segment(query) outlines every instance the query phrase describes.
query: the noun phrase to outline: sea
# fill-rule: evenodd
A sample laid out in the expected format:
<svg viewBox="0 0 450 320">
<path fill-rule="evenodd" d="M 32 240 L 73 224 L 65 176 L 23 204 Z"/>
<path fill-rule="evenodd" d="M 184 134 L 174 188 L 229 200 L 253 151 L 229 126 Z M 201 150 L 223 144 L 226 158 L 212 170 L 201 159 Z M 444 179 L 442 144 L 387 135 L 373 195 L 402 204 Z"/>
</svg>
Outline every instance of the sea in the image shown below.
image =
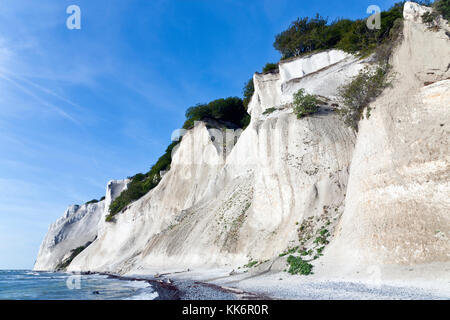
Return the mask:
<svg viewBox="0 0 450 320">
<path fill-rule="evenodd" d="M 153 300 L 157 298 L 158 294 L 149 283 L 142 281 L 123 280 L 119 279 L 111 278 L 105 275 L 81 275 L 56 272 L 39 272 L 27 270 L 0 270 L 0 300 Z"/>
</svg>

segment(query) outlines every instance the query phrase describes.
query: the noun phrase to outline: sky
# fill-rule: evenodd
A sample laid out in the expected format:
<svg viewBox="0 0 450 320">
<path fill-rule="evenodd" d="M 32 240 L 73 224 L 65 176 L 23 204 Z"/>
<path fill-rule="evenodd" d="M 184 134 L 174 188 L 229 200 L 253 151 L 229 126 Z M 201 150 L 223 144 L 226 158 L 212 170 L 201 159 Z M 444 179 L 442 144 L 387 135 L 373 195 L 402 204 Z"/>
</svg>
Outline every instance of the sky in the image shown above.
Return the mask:
<svg viewBox="0 0 450 320">
<path fill-rule="evenodd" d="M 267 63 L 279 61 L 280 55 L 272 46 L 276 34 L 284 30 L 298 17 L 320 14 L 332 20 L 339 17 L 354 18 L 367 17 L 366 8 L 374 3 L 384 10 L 393 5 L 395 1 L 381 0 L 318 0 L 314 1 L 292 0 L 126 0 L 0 0 L 0 269 L 31 269 L 49 225 L 62 215 L 68 205 L 81 203 L 104 196 L 107 181 L 148 171 L 170 142 L 171 133 L 183 124 L 185 110 L 190 106 L 229 96 L 241 96 L 244 83 Z M 81 8 L 81 29 L 68 29 L 66 8 L 75 4 Z"/>
</svg>

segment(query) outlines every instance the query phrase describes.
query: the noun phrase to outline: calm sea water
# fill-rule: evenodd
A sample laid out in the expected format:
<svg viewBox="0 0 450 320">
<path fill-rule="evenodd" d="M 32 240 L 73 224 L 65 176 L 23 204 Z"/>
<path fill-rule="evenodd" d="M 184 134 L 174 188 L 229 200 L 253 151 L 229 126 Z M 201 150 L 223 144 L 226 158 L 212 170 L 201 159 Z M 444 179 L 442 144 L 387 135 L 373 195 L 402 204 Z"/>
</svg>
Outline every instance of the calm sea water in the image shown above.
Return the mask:
<svg viewBox="0 0 450 320">
<path fill-rule="evenodd" d="M 110 279 L 106 276 L 100 275 L 73 275 L 64 273 L 46 272 L 38 272 L 23 270 L 0 270 L 0 300 L 72 300 L 111 300 L 124 299 L 151 300 L 155 299 L 158 295 L 148 283 L 141 281 L 127 281 L 116 279 Z"/>
</svg>

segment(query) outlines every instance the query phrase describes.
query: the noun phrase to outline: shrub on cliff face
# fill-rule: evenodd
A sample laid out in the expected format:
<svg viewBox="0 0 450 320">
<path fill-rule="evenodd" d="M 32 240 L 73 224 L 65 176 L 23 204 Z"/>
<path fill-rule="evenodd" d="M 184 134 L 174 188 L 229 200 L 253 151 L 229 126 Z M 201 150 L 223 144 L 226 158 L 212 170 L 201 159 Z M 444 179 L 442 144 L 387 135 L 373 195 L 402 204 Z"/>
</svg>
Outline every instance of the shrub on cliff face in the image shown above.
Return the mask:
<svg viewBox="0 0 450 320">
<path fill-rule="evenodd" d="M 268 108 L 261 114 L 266 115 L 267 115 L 272 113 L 277 110 L 277 108 L 271 107 L 269 108 Z"/>
<path fill-rule="evenodd" d="M 288 272 L 291 274 L 296 275 L 294 274 L 308 275 L 312 274 L 312 271 L 313 267 L 309 262 L 305 261 L 300 257 L 295 257 L 297 256 L 290 255 L 287 260 L 288 263 L 290 267 L 289 268 Z"/>
<path fill-rule="evenodd" d="M 379 96 L 384 89 L 392 83 L 388 78 L 387 74 L 390 68 L 386 65 L 384 66 L 378 66 L 374 69 L 366 68 L 362 71 L 349 83 L 341 87 L 338 91 L 339 96 L 343 106 L 338 111 L 338 112 L 345 124 L 357 131 L 358 129 L 358 122 L 363 116 L 364 109 L 367 108 L 367 112 L 366 116 L 369 117 L 370 113 L 369 103 Z"/>
<path fill-rule="evenodd" d="M 297 116 L 299 119 L 303 117 L 314 113 L 318 111 L 320 102 L 314 95 L 306 94 L 304 89 L 299 89 L 294 95 L 294 112 Z"/>
</svg>

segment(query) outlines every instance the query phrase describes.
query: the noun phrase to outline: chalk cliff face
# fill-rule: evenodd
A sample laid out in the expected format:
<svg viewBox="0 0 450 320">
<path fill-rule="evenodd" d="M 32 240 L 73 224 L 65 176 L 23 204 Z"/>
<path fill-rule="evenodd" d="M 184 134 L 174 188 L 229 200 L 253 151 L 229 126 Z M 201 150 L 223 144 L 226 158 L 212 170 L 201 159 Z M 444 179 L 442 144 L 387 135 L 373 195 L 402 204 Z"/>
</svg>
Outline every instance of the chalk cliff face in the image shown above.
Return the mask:
<svg viewBox="0 0 450 320">
<path fill-rule="evenodd" d="M 404 23 L 403 40 L 397 49 L 391 62 L 396 73 L 396 81 L 372 105 L 371 117 L 361 122 L 351 166 L 346 201 L 346 207 L 338 235 L 329 248 L 330 258 L 343 265 L 372 264 L 387 264 L 445 262 L 450 261 L 450 151 L 449 147 L 450 137 L 450 39 L 445 33 L 449 25 L 442 23 L 442 29 L 437 32 L 428 30 L 418 17 L 426 9 L 414 3 L 406 3 L 404 9 Z"/>
<path fill-rule="evenodd" d="M 186 267 L 210 267 L 228 265 L 243 265 L 251 259 L 265 260 L 277 256 L 298 238 L 296 223 L 307 217 L 323 215 L 323 207 L 331 207 L 336 215 L 342 214 L 344 197 L 355 134 L 343 125 L 329 105 L 323 105 L 320 114 L 300 120 L 294 115 L 291 107 L 292 93 L 308 84 L 331 100 L 335 97 L 337 87 L 358 73 L 365 63 L 339 51 L 333 50 L 321 54 L 284 63 L 277 74 L 255 75 L 255 93 L 249 108 L 252 118 L 250 125 L 242 132 L 225 131 L 223 137 L 220 130 L 210 129 L 203 123 L 199 123 L 185 135 L 174 153 L 171 169 L 157 187 L 117 216 L 117 222 L 105 224 L 105 231 L 99 234 L 97 240 L 72 261 L 68 271 L 87 270 L 129 272 L 140 269 Z M 261 113 L 270 106 L 281 109 L 268 115 Z M 311 82 L 307 82 L 293 76 L 310 77 Z M 320 79 L 331 82 L 327 88 Z"/>
<path fill-rule="evenodd" d="M 95 239 L 93 243 L 80 253 L 68 267 L 68 271 L 110 271 L 119 273 L 136 272 L 144 270 L 228 266 L 235 268 L 253 260 L 263 261 L 275 258 L 287 248 L 298 243 L 300 225 L 309 218 L 318 223 L 325 219 L 337 233 L 321 259 L 324 263 L 354 265 L 369 263 L 418 263 L 438 261 L 450 262 L 449 169 L 448 129 L 450 77 L 448 63 L 450 44 L 444 30 L 432 33 L 416 19 L 418 7 L 406 4 L 405 13 L 404 39 L 395 51 L 392 62 L 398 80 L 373 103 L 371 118 L 362 121 L 358 134 L 345 126 L 333 110 L 338 87 L 349 81 L 368 63 L 336 49 L 279 63 L 277 72 L 254 75 L 255 92 L 248 108 L 251 118 L 251 124 L 242 132 L 215 128 L 200 122 L 187 132 L 174 152 L 170 171 L 165 174 L 158 186 L 116 216 L 116 222 L 108 223 L 104 219 L 109 203 L 126 187 L 126 182 L 112 184 L 104 201 L 97 204 L 69 208 L 65 216 L 52 225 L 41 247 L 35 269 L 51 270 L 75 248 Z M 298 120 L 292 109 L 293 94 L 300 88 L 323 97 L 324 102 L 318 114 Z"/>
<path fill-rule="evenodd" d="M 280 62 L 278 72 L 262 74 L 254 74 L 254 81 L 256 94 L 249 107 L 249 111 L 253 117 L 257 117 L 268 108 L 286 105 L 292 103 L 293 95 L 299 88 L 303 88 L 308 92 L 334 99 L 337 92 L 337 88 L 359 72 L 364 66 L 366 61 L 362 61 L 355 57 L 339 50 L 331 50 L 283 62 Z"/>
<path fill-rule="evenodd" d="M 105 221 L 105 215 L 111 201 L 121 193 L 126 188 L 127 180 L 121 181 L 110 181 L 107 186 L 105 199 L 96 203 L 70 206 L 66 211 L 63 216 L 50 226 L 47 234 L 41 245 L 34 268 L 36 270 L 55 270 L 59 264 L 69 257 L 72 250 L 85 245 L 96 238 L 98 233 Z"/>
</svg>

